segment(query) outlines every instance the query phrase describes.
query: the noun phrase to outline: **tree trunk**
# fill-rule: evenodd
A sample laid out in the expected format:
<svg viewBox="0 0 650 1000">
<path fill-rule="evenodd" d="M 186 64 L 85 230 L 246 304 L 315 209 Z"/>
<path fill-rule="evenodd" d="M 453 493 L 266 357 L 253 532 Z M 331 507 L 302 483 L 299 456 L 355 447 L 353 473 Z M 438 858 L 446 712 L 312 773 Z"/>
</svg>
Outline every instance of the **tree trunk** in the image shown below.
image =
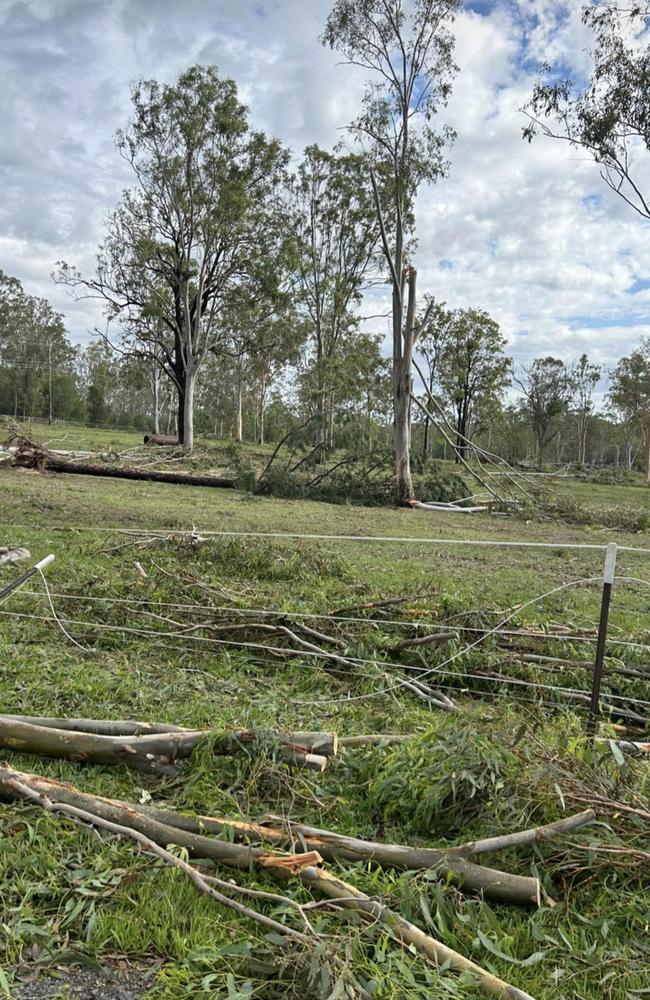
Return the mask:
<svg viewBox="0 0 650 1000">
<path fill-rule="evenodd" d="M 410 451 L 411 429 L 410 425 L 412 381 L 411 371 L 414 341 L 414 330 L 416 299 L 416 270 L 412 267 L 406 267 L 403 274 L 402 287 L 408 279 L 408 303 L 406 324 L 402 320 L 402 310 L 403 296 L 400 289 L 393 289 L 393 390 L 396 485 L 397 500 L 403 504 L 415 498 L 410 467 Z"/>
<path fill-rule="evenodd" d="M 237 397 L 236 420 L 236 441 L 241 443 L 243 440 L 243 396 L 241 372 L 239 372 L 237 382 Z"/>
<path fill-rule="evenodd" d="M 258 441 L 261 446 L 265 443 L 265 415 L 266 407 L 267 377 L 263 373 L 260 378 L 260 386 L 257 417 L 258 423 Z"/>
<path fill-rule="evenodd" d="M 194 434 L 193 427 L 194 392 L 195 384 L 195 373 L 187 369 L 184 374 L 182 389 L 179 393 L 179 398 L 178 421 L 179 422 L 178 433 L 179 442 L 186 450 L 193 450 L 193 438 Z"/>
<path fill-rule="evenodd" d="M 160 375 L 157 363 L 154 366 L 152 381 L 152 395 L 153 411 L 152 415 L 153 431 L 154 435 L 160 435 Z"/>
<path fill-rule="evenodd" d="M 644 438 L 645 452 L 645 478 L 647 483 L 650 483 L 650 423 L 646 425 Z"/>
</svg>

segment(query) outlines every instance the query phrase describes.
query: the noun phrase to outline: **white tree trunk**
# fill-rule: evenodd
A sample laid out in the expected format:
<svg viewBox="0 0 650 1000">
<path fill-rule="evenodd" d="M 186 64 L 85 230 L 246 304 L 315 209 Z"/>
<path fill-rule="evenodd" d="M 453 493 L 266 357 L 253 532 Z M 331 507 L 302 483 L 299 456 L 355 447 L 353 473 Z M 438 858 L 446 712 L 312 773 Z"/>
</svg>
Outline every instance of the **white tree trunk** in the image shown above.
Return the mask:
<svg viewBox="0 0 650 1000">
<path fill-rule="evenodd" d="M 153 433 L 156 435 L 160 434 L 160 394 L 159 390 L 160 386 L 160 376 L 158 366 L 155 363 L 152 377 L 153 425 Z"/>
<path fill-rule="evenodd" d="M 194 411 L 194 401 L 195 373 L 188 371 L 185 375 L 185 393 L 183 403 L 183 439 L 181 443 L 185 449 L 192 450 L 194 441 L 193 419 Z"/>
<path fill-rule="evenodd" d="M 241 443 L 243 439 L 243 398 L 242 383 L 240 378 L 237 387 L 237 401 L 236 424 L 236 440 Z"/>
</svg>

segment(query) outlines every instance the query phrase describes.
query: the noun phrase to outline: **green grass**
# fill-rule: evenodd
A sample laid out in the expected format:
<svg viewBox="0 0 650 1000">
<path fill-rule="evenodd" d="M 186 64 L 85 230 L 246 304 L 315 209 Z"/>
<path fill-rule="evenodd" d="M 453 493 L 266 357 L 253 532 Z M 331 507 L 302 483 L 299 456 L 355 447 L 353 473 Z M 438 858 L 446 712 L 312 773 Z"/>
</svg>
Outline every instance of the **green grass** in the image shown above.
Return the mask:
<svg viewBox="0 0 650 1000">
<path fill-rule="evenodd" d="M 334 729 L 342 735 L 373 731 L 418 733 L 417 739 L 404 746 L 345 752 L 319 777 L 290 770 L 269 759 L 196 757 L 176 782 L 114 768 L 49 761 L 3 752 L 13 765 L 73 782 L 90 792 L 254 819 L 271 812 L 362 836 L 409 843 L 457 842 L 561 817 L 563 810 L 583 807 L 570 796 L 595 789 L 630 804 L 648 801 L 648 765 L 617 762 L 609 748 L 590 752 L 579 716 L 511 701 L 457 695 L 457 714 L 435 715 L 404 692 L 374 696 L 388 682 L 374 667 L 343 676 L 311 660 L 263 661 L 250 651 L 160 635 L 124 634 L 119 628 L 177 630 L 140 613 L 152 609 L 181 621 L 197 621 L 198 615 L 154 606 L 165 601 L 320 612 L 403 594 L 413 598 L 390 618 L 429 617 L 433 622 L 467 611 L 483 622 L 562 583 L 601 573 L 603 554 L 591 551 L 488 549 L 409 543 L 212 539 L 198 549 L 177 539 L 150 548 L 130 546 L 112 528 L 319 533 L 427 538 L 481 538 L 648 545 L 648 535 L 540 521 L 531 522 L 258 498 L 237 492 L 33 474 L 0 469 L 1 542 L 28 545 L 34 557 L 56 553 L 48 577 L 57 610 L 85 624 L 67 626 L 86 652 L 75 647 L 50 620 L 41 585 L 35 583 L 0 610 L 38 617 L 0 616 L 0 709 L 17 713 L 132 718 L 200 725 Z M 152 997 L 321 997 L 332 991 L 321 958 L 285 950 L 253 925 L 200 896 L 180 875 L 162 868 L 124 843 L 104 838 L 27 807 L 0 806 L 0 964 L 10 980 L 30 969 L 117 954 L 159 956 L 164 961 Z M 648 828 L 622 815 L 566 840 L 485 859 L 519 873 L 538 873 L 558 903 L 531 913 L 470 898 L 424 874 L 393 874 L 365 866 L 343 866 L 342 877 L 378 895 L 445 942 L 540 999 L 627 1000 L 642 996 L 647 984 L 647 930 L 650 914 L 642 860 L 572 845 L 626 846 L 648 851 Z M 324 911 L 314 911 L 318 928 L 380 998 L 476 997 L 474 986 L 402 952 L 381 931 Z M 519 613 L 517 624 L 568 623 L 585 630 L 598 621 L 598 586 L 564 591 Z M 615 586 L 611 635 L 648 641 L 647 590 Z M 404 628 L 351 624 L 351 648 L 360 656 L 382 658 Z M 572 495 L 610 503 L 636 503 L 637 488 L 574 484 Z M 60 447 L 128 448 L 122 433 L 91 431 Z M 650 557 L 621 553 L 619 572 L 650 580 Z M 490 642 L 459 664 L 465 671 L 499 655 Z M 638 685 L 609 676 L 606 690 L 648 696 Z M 274 882 L 246 874 L 240 881 L 274 891 Z M 553 639 L 544 651 L 568 656 L 568 644 Z M 586 685 L 586 673 L 568 673 L 559 682 Z M 292 914 L 263 904 L 265 912 L 290 923 Z M 280 890 L 306 900 L 305 890 L 289 883 Z M 548 681 L 548 674 L 528 671 L 517 676 Z M 118 631 L 95 631 L 88 622 L 114 626 Z M 0 569 L 0 586 L 17 571 Z M 643 663 L 642 653 L 625 659 Z"/>
</svg>

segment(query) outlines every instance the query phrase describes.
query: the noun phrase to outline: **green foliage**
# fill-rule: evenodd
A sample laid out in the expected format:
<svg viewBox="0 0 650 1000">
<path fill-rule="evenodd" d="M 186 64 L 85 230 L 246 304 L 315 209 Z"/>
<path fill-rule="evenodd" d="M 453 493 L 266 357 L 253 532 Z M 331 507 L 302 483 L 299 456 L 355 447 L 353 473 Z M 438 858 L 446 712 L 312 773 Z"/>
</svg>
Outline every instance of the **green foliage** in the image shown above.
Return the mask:
<svg viewBox="0 0 650 1000">
<path fill-rule="evenodd" d="M 479 624 L 566 579 L 600 572 L 601 552 L 438 549 L 430 545 L 251 539 L 192 545 L 179 540 L 142 547 L 105 530 L 108 526 L 338 534 L 432 537 L 432 519 L 406 510 L 341 506 L 135 483 L 24 475 L 6 470 L 0 506 L 11 540 L 28 545 L 34 555 L 57 554 L 48 574 L 57 611 L 85 624 L 66 626 L 92 652 L 83 654 L 51 622 L 8 616 L 0 619 L 0 699 L 5 711 L 174 722 L 181 725 L 332 730 L 344 735 L 372 732 L 415 733 L 413 745 L 343 750 L 321 776 L 289 769 L 275 759 L 271 741 L 259 759 L 251 754 L 215 758 L 204 745 L 174 782 L 128 770 L 3 753 L 15 766 L 79 785 L 87 792 L 189 811 L 258 820 L 269 813 L 371 839 L 444 846 L 558 819 L 598 793 L 630 806 L 647 808 L 650 776 L 645 761 L 617 760 L 609 743 L 592 750 L 578 717 L 509 702 L 503 692 L 494 706 L 458 693 L 456 714 L 439 716 L 405 692 L 376 696 L 385 683 L 382 665 L 344 672 L 303 659 L 286 661 L 193 640 L 193 631 L 174 638 L 172 621 L 219 623 L 223 606 L 323 614 L 384 599 L 409 597 L 402 605 L 351 611 L 369 622 L 340 624 L 352 634 L 359 654 L 392 646 L 416 621 L 435 621 L 476 608 Z M 341 991 L 328 959 L 335 952 L 367 990 L 383 1000 L 479 1000 L 470 980 L 432 966 L 399 947 L 384 930 L 318 907 L 308 915 L 325 938 L 327 954 L 285 947 L 251 922 L 204 897 L 183 877 L 115 838 L 101 836 L 28 805 L 0 804 L 0 963 L 14 992 L 17 978 L 43 970 L 72 963 L 103 964 L 114 954 L 154 957 L 151 1000 L 214 1000 L 234 996 L 320 1000 Z M 344 862 L 333 869 L 456 949 L 541 1000 L 579 997 L 585 1000 L 635 1000 L 647 986 L 648 903 L 644 860 L 604 849 L 647 851 L 647 821 L 618 811 L 572 836 L 484 859 L 518 874 L 539 874 L 557 905 L 534 910 L 490 905 L 436 879 L 434 872 L 394 873 Z M 569 591 L 521 613 L 521 624 L 572 623 L 583 629 L 598 620 L 599 589 Z M 647 621 L 645 592 L 617 585 L 611 635 L 645 641 Z M 104 450 L 137 445 L 135 435 L 71 427 L 66 446 Z M 309 903 L 311 895 L 291 879 L 280 887 L 261 873 L 218 870 L 217 876 Z M 600 534 L 548 520 L 527 525 L 530 540 L 600 540 Z M 639 490 L 567 481 L 570 494 L 622 504 Z M 14 595 L 4 610 L 41 616 L 48 610 L 37 584 Z M 476 515 L 476 533 L 505 539 L 520 535 L 521 524 Z M 435 531 L 453 539 L 467 535 L 466 521 L 443 513 L 435 515 Z M 299 927 L 295 911 L 267 900 L 245 901 L 272 917 Z M 162 630 L 158 638 L 91 629 L 93 623 Z M 644 578 L 644 556 L 626 554 L 630 574 Z M 254 462 L 266 462 L 270 452 L 241 449 Z M 548 639 L 549 653 L 567 654 L 563 640 Z M 631 651 L 610 646 L 608 663 L 624 653 L 627 663 Z M 395 781 L 383 804 L 377 783 Z M 202 461 L 221 462 L 221 449 L 213 449 Z M 135 558 L 147 569 L 144 579 L 133 568 Z M 1 568 L 3 582 L 17 570 Z M 186 614 L 165 602 L 189 606 Z"/>
<path fill-rule="evenodd" d="M 415 833 L 427 836 L 444 837 L 460 833 L 483 813 L 494 809 L 495 802 L 503 796 L 516 774 L 519 766 L 517 759 L 504 741 L 495 740 L 489 732 L 478 732 L 474 721 L 453 717 L 387 754 L 369 777 L 367 796 L 368 805 L 386 822 L 407 826 Z"/>
<path fill-rule="evenodd" d="M 257 483 L 255 491 L 263 495 L 272 495 L 288 498 L 321 500 L 333 503 L 360 504 L 368 506 L 390 506 L 395 504 L 395 489 L 390 456 L 382 453 L 376 454 L 371 453 L 362 459 L 353 457 L 332 460 L 331 471 L 326 467 L 310 468 L 308 473 L 304 465 L 294 472 L 286 466 L 281 466 L 274 463 Z M 461 476 L 423 459 L 416 467 L 423 470 L 412 477 L 416 494 L 421 500 L 449 502 L 460 499 L 466 494 L 466 487 Z"/>
<path fill-rule="evenodd" d="M 83 415 L 83 406 L 77 382 L 77 352 L 68 339 L 62 316 L 54 311 L 47 301 L 27 294 L 18 280 L 0 272 L 0 412 L 20 416 L 51 416 L 55 418 L 78 418 Z"/>
</svg>

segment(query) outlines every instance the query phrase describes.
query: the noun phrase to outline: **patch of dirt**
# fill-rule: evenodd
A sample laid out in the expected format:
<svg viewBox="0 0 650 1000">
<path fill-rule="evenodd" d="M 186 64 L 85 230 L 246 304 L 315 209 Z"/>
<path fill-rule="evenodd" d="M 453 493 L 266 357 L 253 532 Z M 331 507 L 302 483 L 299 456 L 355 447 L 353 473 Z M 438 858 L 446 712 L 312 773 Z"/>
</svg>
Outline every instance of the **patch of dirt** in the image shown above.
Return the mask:
<svg viewBox="0 0 650 1000">
<path fill-rule="evenodd" d="M 143 1000 L 151 986 L 160 963 L 144 965 L 111 964 L 103 963 L 101 969 L 93 969 L 76 967 L 44 972 L 32 981 L 12 984 L 12 1000 Z"/>
</svg>

